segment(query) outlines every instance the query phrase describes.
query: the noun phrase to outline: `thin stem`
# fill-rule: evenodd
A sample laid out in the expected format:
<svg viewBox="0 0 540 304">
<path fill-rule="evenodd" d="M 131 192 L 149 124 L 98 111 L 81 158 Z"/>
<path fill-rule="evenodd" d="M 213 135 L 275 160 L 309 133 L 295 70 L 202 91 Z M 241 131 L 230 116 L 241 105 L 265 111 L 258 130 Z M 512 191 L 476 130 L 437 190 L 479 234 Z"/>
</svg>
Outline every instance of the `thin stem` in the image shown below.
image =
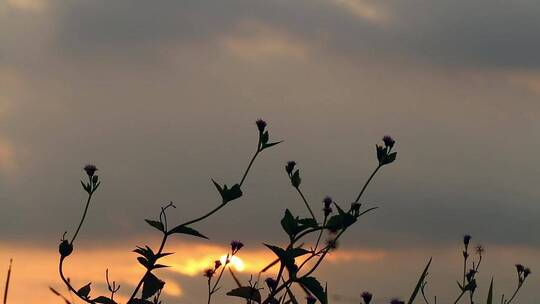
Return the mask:
<svg viewBox="0 0 540 304">
<path fill-rule="evenodd" d="M 374 171 L 372 173 L 368 179 L 363 186 L 359 194 L 355 200 L 354 202 L 357 203 L 360 199 L 366 189 L 368 185 L 371 181 L 375 175 L 382 166 L 383 165 L 378 165 Z"/>
<path fill-rule="evenodd" d="M 509 300 L 505 303 L 507 304 L 510 304 L 517 294 L 521 287 L 522 287 L 523 283 L 518 283 L 518 285 L 516 289 Z"/>
<path fill-rule="evenodd" d="M 70 243 L 71 244 L 73 245 L 73 243 L 77 236 L 81 228 L 87 214 L 93 193 L 94 192 L 90 191 L 83 214 L 83 215 L 76 230 L 75 234 L 74 234 Z"/>
<path fill-rule="evenodd" d="M 306 199 L 304 195 L 301 190 L 297 187 L 295 187 L 296 191 L 298 192 L 307 208 L 312 217 L 315 221 L 317 221 L 315 216 Z"/>
<path fill-rule="evenodd" d="M 316 242 L 315 247 L 313 251 L 316 252 L 317 249 L 320 242 L 320 240 L 324 231 L 324 229 L 321 229 Z M 323 220 L 323 224 L 322 226 L 323 228 L 326 224 L 327 219 L 327 215 L 326 214 Z"/>
<path fill-rule="evenodd" d="M 63 263 L 65 258 L 63 255 L 60 259 L 59 266 L 59 273 L 62 280 L 68 288 L 70 292 L 72 292 L 79 298 L 85 302 L 90 304 L 94 304 L 94 301 L 81 297 L 74 288 L 69 281 L 70 280 L 67 280 L 63 272 Z"/>
<path fill-rule="evenodd" d="M 455 301 L 454 304 L 457 304 L 461 298 L 465 293 L 465 290 L 463 290 Z"/>
<path fill-rule="evenodd" d="M 243 175 L 239 184 L 241 186 L 246 178 L 249 171 L 250 171 L 251 167 L 259 153 L 261 152 L 261 146 L 260 137 L 259 139 L 257 149 L 249 163 L 247 168 Z"/>
<path fill-rule="evenodd" d="M 11 273 L 12 265 L 12 259 L 10 259 L 10 262 L 7 274 L 6 282 L 5 287 L 3 300 L 3 304 L 7 304 L 7 300 L 9 287 Z"/>
</svg>

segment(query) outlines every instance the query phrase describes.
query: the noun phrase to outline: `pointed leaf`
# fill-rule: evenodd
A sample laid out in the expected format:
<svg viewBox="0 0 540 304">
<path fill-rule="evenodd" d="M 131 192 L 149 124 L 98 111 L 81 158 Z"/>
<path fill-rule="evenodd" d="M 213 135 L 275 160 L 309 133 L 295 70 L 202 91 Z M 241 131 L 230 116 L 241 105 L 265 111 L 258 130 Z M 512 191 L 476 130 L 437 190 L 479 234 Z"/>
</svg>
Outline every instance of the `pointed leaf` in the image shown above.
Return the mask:
<svg viewBox="0 0 540 304">
<path fill-rule="evenodd" d="M 487 300 L 487 304 L 492 304 L 493 302 L 493 279 L 492 277 L 488 293 Z"/>
<path fill-rule="evenodd" d="M 325 291 L 322 286 L 316 278 L 312 277 L 302 277 L 299 281 L 300 285 L 301 284 L 311 292 L 321 303 L 322 304 L 326 304 L 328 303 L 327 299 L 327 295 Z"/>
<path fill-rule="evenodd" d="M 251 300 L 256 302 L 259 303 L 261 302 L 261 296 L 259 290 L 255 288 L 248 286 L 244 286 L 232 290 L 227 293 L 228 296 L 233 296 L 243 298 L 247 300 Z"/>
<path fill-rule="evenodd" d="M 164 226 L 161 222 L 147 219 L 145 219 L 146 222 L 153 227 L 163 232 L 164 230 Z"/>
<path fill-rule="evenodd" d="M 164 287 L 165 283 L 161 280 L 151 273 L 148 273 L 145 277 L 143 281 L 142 297 L 143 299 L 147 299 L 152 296 Z"/>
<path fill-rule="evenodd" d="M 109 298 L 102 296 L 96 297 L 98 298 L 93 299 L 93 302 L 97 303 L 108 304 L 118 304 L 115 301 Z"/>
<path fill-rule="evenodd" d="M 202 238 L 208 239 L 209 238 L 200 233 L 196 230 L 186 226 L 180 225 L 167 232 L 169 233 L 167 234 L 172 234 L 176 233 L 185 234 L 196 236 Z"/>
<path fill-rule="evenodd" d="M 77 295 L 78 295 L 83 298 L 87 299 L 91 290 L 91 283 L 88 283 L 88 284 L 82 287 L 77 291 Z"/>
<path fill-rule="evenodd" d="M 426 266 L 425 267 L 423 272 L 422 273 L 408 302 L 408 304 L 412 304 L 417 295 L 419 290 L 420 290 L 422 283 L 424 282 L 428 272 L 429 267 L 432 261 L 432 258 L 430 258 L 430 259 Z"/>
</svg>

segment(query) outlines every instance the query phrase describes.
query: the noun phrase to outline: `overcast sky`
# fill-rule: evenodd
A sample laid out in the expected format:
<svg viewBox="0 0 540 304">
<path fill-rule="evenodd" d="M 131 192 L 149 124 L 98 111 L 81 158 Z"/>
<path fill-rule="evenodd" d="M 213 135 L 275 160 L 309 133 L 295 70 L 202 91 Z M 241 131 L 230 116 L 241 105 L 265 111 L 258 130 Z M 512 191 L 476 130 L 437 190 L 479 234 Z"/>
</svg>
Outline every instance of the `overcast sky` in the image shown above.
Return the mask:
<svg viewBox="0 0 540 304">
<path fill-rule="evenodd" d="M 158 214 L 160 205 L 173 200 L 178 207 L 169 216 L 178 222 L 198 216 L 220 203 L 210 178 L 231 184 L 239 180 L 257 144 L 256 118 L 266 119 L 271 137 L 285 142 L 261 154 L 244 186 L 244 197 L 196 228 L 212 238 L 210 244 L 221 245 L 238 238 L 260 251 L 262 242 L 280 243 L 285 240 L 278 224 L 285 208 L 305 214 L 303 205 L 290 185 L 282 166 L 289 160 L 296 160 L 302 171 L 305 195 L 317 207 L 326 194 L 348 205 L 376 165 L 374 146 L 387 133 L 397 140 L 398 161 L 383 169 L 367 192 L 363 203 L 381 208 L 367 217 L 343 240 L 344 252 L 365 249 L 400 252 L 400 257 L 414 250 L 418 269 L 433 249 L 445 258 L 449 247 L 459 255 L 460 237 L 467 232 L 487 246 L 515 253 L 507 264 L 511 276 L 512 264 L 528 257 L 531 265 L 540 259 L 539 149 L 540 113 L 540 2 L 531 0 L 422 1 L 312 0 L 143 1 L 133 0 L 98 1 L 0 0 L 0 234 L 3 258 L 28 247 L 54 251 L 64 230 L 73 233 L 84 204 L 84 195 L 79 183 L 85 163 L 96 163 L 102 183 L 79 241 L 100 248 L 108 244 L 125 244 L 126 258 L 134 244 L 157 237 L 142 220 Z M 342 292 L 355 296 L 352 287 Z"/>
</svg>

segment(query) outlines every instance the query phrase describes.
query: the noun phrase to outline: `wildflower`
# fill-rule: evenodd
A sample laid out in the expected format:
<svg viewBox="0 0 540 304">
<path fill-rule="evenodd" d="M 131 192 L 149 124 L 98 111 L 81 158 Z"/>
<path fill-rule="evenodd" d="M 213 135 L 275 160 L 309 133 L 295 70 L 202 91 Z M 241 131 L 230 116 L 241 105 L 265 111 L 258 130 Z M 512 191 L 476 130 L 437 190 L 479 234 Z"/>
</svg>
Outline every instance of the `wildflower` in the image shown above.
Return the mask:
<svg viewBox="0 0 540 304">
<path fill-rule="evenodd" d="M 466 277 L 468 282 L 472 281 L 472 280 L 477 272 L 475 269 L 470 269 L 468 273 L 467 272 Z"/>
<path fill-rule="evenodd" d="M 307 303 L 308 304 L 315 304 L 316 302 L 316 298 L 311 295 L 309 295 L 306 297 Z"/>
<path fill-rule="evenodd" d="M 476 246 L 475 250 L 478 255 L 483 256 L 481 255 L 485 252 L 485 248 L 481 245 L 480 244 Z"/>
<path fill-rule="evenodd" d="M 85 166 L 84 169 L 89 177 L 93 177 L 96 171 L 98 170 L 96 166 L 92 164 L 89 164 Z"/>
<path fill-rule="evenodd" d="M 472 237 L 469 235 L 464 235 L 463 240 L 464 245 L 467 246 L 468 246 Z"/>
<path fill-rule="evenodd" d="M 390 304 L 405 304 L 405 302 L 398 299 L 392 299 L 390 302 Z"/>
<path fill-rule="evenodd" d="M 231 247 L 232 253 L 233 255 L 237 253 L 244 245 L 242 242 L 235 240 L 234 239 L 231 243 Z"/>
<path fill-rule="evenodd" d="M 265 128 L 266 128 L 267 124 L 264 120 L 260 119 L 259 118 L 256 122 L 257 127 L 260 133 L 264 132 Z"/>
<path fill-rule="evenodd" d="M 353 215 L 357 216 L 359 214 L 359 210 L 361 206 L 361 204 L 356 202 L 353 202 L 351 205 L 351 210 L 353 213 Z"/>
<path fill-rule="evenodd" d="M 214 263 L 214 269 L 216 269 L 216 270 L 220 267 L 221 267 L 222 264 L 220 260 L 216 260 Z"/>
<path fill-rule="evenodd" d="M 207 279 L 211 279 L 213 276 L 215 272 L 216 271 L 212 268 L 208 268 L 204 270 L 203 275 L 203 276 L 209 278 Z"/>
<path fill-rule="evenodd" d="M 324 206 L 323 210 L 325 217 L 329 215 L 332 211 L 331 205 L 333 201 L 331 197 L 327 196 L 323 199 L 323 202 Z"/>
<path fill-rule="evenodd" d="M 523 271 L 523 275 L 524 279 L 528 277 L 527 276 L 531 274 L 531 272 L 530 268 L 525 268 Z"/>
<path fill-rule="evenodd" d="M 277 287 L 277 283 L 278 283 L 275 279 L 268 277 L 270 278 L 266 278 L 265 281 L 270 290 L 272 291 Z"/>
<path fill-rule="evenodd" d="M 525 269 L 525 267 L 521 264 L 516 264 L 515 266 L 518 273 L 519 274 L 523 273 Z"/>
<path fill-rule="evenodd" d="M 288 161 L 285 167 L 286 171 L 289 175 L 291 175 L 296 165 L 296 162 L 294 161 Z"/>
<path fill-rule="evenodd" d="M 369 304 L 371 302 L 373 295 L 369 292 L 366 291 L 362 293 L 361 296 L 365 304 Z"/>
<path fill-rule="evenodd" d="M 395 142 L 395 140 L 390 136 L 387 135 L 382 138 L 384 139 L 382 139 L 386 147 L 390 149 L 394 146 Z"/>
</svg>

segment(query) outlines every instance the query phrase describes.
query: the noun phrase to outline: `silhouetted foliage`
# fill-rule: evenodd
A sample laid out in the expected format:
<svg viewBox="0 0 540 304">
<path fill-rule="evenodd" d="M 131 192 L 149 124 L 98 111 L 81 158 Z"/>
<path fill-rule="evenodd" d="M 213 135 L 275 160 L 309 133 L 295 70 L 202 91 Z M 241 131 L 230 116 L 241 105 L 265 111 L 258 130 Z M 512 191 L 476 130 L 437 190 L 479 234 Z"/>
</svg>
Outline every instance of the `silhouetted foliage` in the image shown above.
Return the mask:
<svg viewBox="0 0 540 304">
<path fill-rule="evenodd" d="M 213 296 L 220 288 L 220 283 L 227 269 L 237 286 L 225 294 L 229 296 L 243 299 L 246 303 L 273 304 L 297 304 L 301 297 L 307 304 L 328 304 L 328 289 L 326 284 L 315 276 L 315 272 L 330 252 L 338 248 L 340 238 L 365 215 L 378 207 L 367 207 L 360 201 L 368 186 L 380 169 L 394 162 L 397 157 L 397 152 L 393 151 L 396 141 L 389 136 L 383 136 L 383 145 L 376 145 L 375 153 L 377 160 L 375 168 L 361 188 L 354 201 L 347 207 L 328 196 L 323 199 L 320 208 L 322 214 L 315 214 L 302 190 L 302 177 L 296 161 L 288 161 L 285 166 L 285 171 L 293 188 L 306 208 L 309 215 L 295 215 L 287 208 L 280 222 L 281 227 L 287 238 L 288 244 L 283 247 L 270 244 L 264 244 L 275 256 L 275 260 L 261 270 L 255 280 L 252 276 L 247 283 L 242 283 L 230 267 L 231 259 L 240 252 L 244 245 L 241 241 L 232 241 L 230 251 L 226 256 L 224 261 L 218 260 L 202 272 L 207 282 L 208 293 L 207 304 L 211 303 Z M 155 275 L 154 270 L 169 266 L 158 263 L 161 258 L 173 254 L 164 251 L 170 236 L 180 234 L 198 238 L 209 239 L 204 234 L 195 229 L 193 225 L 204 220 L 213 215 L 233 201 L 243 196 L 242 186 L 254 162 L 261 152 L 282 142 L 279 141 L 270 142 L 266 122 L 260 119 L 256 123 L 258 134 L 257 148 L 242 177 L 238 183 L 223 184 L 211 179 L 220 196 L 221 202 L 206 214 L 178 225 L 169 226 L 168 213 L 175 205 L 171 202 L 162 207 L 157 219 L 145 219 L 146 223 L 158 231 L 162 237 L 160 245 L 156 250 L 146 245 L 136 247 L 137 259 L 145 271 L 128 299 L 127 304 L 162 304 L 160 296 L 166 282 Z M 59 247 L 60 258 L 59 265 L 60 276 L 70 292 L 86 303 L 116 304 L 114 296 L 121 286 L 114 281 L 110 282 L 108 270 L 106 272 L 106 281 L 110 295 L 92 295 L 91 282 L 79 288 L 74 287 L 64 273 L 64 262 L 75 251 L 74 243 L 86 218 L 93 197 L 100 184 L 96 166 L 87 164 L 84 168 L 87 180 L 81 182 L 83 189 L 88 195 L 81 219 L 71 240 L 66 239 L 65 232 Z M 473 261 L 471 266 L 469 248 L 471 236 L 465 235 L 463 239 L 463 271 L 461 282 L 457 282 L 460 292 L 454 303 L 458 303 L 463 296 L 467 295 L 473 304 L 477 283 L 476 275 L 481 264 L 484 251 L 483 246 L 476 246 L 477 261 Z M 426 304 L 431 304 L 426 294 L 427 280 L 432 259 L 430 259 L 420 275 L 407 303 L 412 304 L 420 293 Z M 518 275 L 518 285 L 508 300 L 503 296 L 501 304 L 511 304 L 518 292 L 531 272 L 528 268 L 518 264 L 516 268 Z M 261 277 L 273 266 L 280 267 L 276 276 L 264 278 L 265 287 L 260 283 Z M 375 296 L 366 291 L 360 294 L 361 303 L 370 304 Z M 487 297 L 488 304 L 492 303 L 493 293 L 493 279 Z M 51 288 L 52 292 L 61 297 L 67 304 L 71 303 L 57 291 Z M 302 290 L 306 296 L 299 297 L 295 294 L 295 290 Z M 393 299 L 390 304 L 406 303 L 398 299 Z M 433 304 L 438 303 L 435 296 Z"/>
</svg>

